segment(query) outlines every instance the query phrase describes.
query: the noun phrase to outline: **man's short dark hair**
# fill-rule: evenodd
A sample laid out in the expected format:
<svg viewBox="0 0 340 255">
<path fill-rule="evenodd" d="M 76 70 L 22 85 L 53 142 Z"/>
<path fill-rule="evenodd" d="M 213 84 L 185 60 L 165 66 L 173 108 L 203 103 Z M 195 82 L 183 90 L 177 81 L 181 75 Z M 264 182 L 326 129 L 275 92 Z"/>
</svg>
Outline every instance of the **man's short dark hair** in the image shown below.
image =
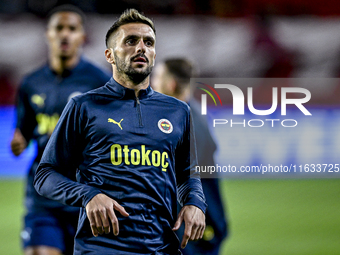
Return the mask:
<svg viewBox="0 0 340 255">
<path fill-rule="evenodd" d="M 164 63 L 165 67 L 170 75 L 174 78 L 177 84 L 175 91 L 176 94 L 182 94 L 184 89 L 186 89 L 190 84 L 190 78 L 194 77 L 196 75 L 196 71 L 192 62 L 189 60 L 185 58 L 171 58 L 164 60 Z"/>
<path fill-rule="evenodd" d="M 112 34 L 113 34 L 117 31 L 120 26 L 131 23 L 143 23 L 151 27 L 155 34 L 156 34 L 156 32 L 153 21 L 137 11 L 136 9 L 127 9 L 119 18 L 109 29 L 106 35 L 105 41 L 107 49 L 108 47 L 109 49 L 108 43 L 109 45 L 109 40 Z"/>
<path fill-rule="evenodd" d="M 81 20 L 84 27 L 86 19 L 84 12 L 79 8 L 73 5 L 69 4 L 64 4 L 66 5 L 61 5 L 54 8 L 48 13 L 47 17 L 48 23 L 49 23 L 52 16 L 57 13 L 64 12 L 70 12 L 78 14 L 81 18 Z"/>
<path fill-rule="evenodd" d="M 190 78 L 192 78 L 195 74 L 194 66 L 193 66 L 192 62 L 187 59 L 183 58 L 169 58 L 171 59 L 166 59 L 164 62 L 165 66 L 170 74 L 174 77 L 177 82 L 181 84 L 186 84 L 190 83 Z"/>
</svg>

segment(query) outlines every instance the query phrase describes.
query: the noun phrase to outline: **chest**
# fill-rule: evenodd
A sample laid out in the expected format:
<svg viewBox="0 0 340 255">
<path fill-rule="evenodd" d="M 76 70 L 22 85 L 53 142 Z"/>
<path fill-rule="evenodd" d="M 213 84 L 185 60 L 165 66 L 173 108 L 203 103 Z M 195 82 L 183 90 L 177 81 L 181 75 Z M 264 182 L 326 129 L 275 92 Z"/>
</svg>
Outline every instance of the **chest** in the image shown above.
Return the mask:
<svg viewBox="0 0 340 255">
<path fill-rule="evenodd" d="M 185 127 L 185 120 L 183 115 L 168 107 L 159 105 L 147 100 L 138 102 L 134 100 L 126 100 L 122 101 L 116 100 L 117 101 L 108 102 L 91 106 L 88 111 L 89 113 L 87 125 L 85 129 L 87 139 L 92 143 L 118 144 L 121 146 L 128 146 L 132 148 L 139 148 L 141 144 L 146 146 L 150 149 L 165 150 L 173 150 L 183 139 Z"/>
<path fill-rule="evenodd" d="M 30 86 L 30 89 L 27 98 L 28 101 L 36 115 L 41 114 L 46 114 L 50 116 L 55 115 L 60 115 L 68 101 L 73 97 L 84 93 L 97 87 L 100 84 L 93 84 L 92 82 L 88 82 L 80 77 L 69 77 L 61 79 L 57 78 L 46 77 L 34 82 L 34 86 Z"/>
</svg>

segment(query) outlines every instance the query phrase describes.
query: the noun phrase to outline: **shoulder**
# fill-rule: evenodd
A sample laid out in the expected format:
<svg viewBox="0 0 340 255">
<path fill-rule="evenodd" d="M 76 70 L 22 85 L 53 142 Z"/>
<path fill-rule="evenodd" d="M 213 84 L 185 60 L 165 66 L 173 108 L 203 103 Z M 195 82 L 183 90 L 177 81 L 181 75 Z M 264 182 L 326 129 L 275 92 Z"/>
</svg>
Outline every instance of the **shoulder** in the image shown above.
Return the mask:
<svg viewBox="0 0 340 255">
<path fill-rule="evenodd" d="M 39 82 L 43 80 L 44 80 L 49 69 L 49 68 L 47 64 L 36 69 L 29 73 L 24 76 L 21 83 L 21 87 L 28 87 L 35 84 L 38 80 Z"/>
<path fill-rule="evenodd" d="M 151 98 L 160 104 L 164 105 L 168 107 L 183 111 L 188 114 L 189 114 L 190 110 L 189 106 L 186 102 L 179 100 L 176 98 L 171 96 L 165 95 L 161 93 L 154 91 L 154 92 Z"/>
<path fill-rule="evenodd" d="M 110 99 L 110 94 L 106 86 L 105 85 L 98 88 L 94 89 L 82 94 L 76 96 L 72 98 L 75 104 L 81 105 L 87 103 L 94 102 L 94 101 Z"/>
<path fill-rule="evenodd" d="M 85 58 L 82 58 L 81 61 L 82 68 L 80 70 L 82 74 L 91 77 L 96 77 L 94 78 L 105 80 L 105 82 L 109 80 L 111 76 L 108 71 L 100 67 L 94 63 L 90 61 Z"/>
</svg>

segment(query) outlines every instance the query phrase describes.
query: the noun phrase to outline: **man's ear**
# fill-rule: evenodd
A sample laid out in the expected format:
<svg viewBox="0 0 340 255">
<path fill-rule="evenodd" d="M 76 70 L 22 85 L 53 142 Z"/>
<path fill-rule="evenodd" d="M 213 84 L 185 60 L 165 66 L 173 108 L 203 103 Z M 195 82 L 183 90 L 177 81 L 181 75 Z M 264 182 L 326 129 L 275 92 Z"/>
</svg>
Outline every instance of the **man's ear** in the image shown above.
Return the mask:
<svg viewBox="0 0 340 255">
<path fill-rule="evenodd" d="M 111 65 L 115 64 L 114 56 L 113 51 L 113 49 L 111 48 L 107 49 L 106 48 L 105 53 L 106 61 L 111 64 L 113 64 Z"/>
</svg>

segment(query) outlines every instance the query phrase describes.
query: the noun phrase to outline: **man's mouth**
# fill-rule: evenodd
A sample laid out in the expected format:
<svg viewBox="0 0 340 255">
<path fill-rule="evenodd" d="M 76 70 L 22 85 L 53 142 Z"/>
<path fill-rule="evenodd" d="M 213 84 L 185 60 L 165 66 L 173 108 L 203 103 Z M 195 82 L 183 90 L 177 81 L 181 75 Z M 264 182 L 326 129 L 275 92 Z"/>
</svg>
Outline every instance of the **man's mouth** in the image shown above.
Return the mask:
<svg viewBox="0 0 340 255">
<path fill-rule="evenodd" d="M 147 63 L 148 61 L 146 57 L 140 56 L 136 56 L 138 57 L 134 57 L 132 60 L 133 62 L 140 63 Z"/>
<path fill-rule="evenodd" d="M 70 44 L 66 41 L 62 41 L 64 42 L 61 42 L 61 49 L 65 50 L 68 49 L 69 45 Z"/>
</svg>

